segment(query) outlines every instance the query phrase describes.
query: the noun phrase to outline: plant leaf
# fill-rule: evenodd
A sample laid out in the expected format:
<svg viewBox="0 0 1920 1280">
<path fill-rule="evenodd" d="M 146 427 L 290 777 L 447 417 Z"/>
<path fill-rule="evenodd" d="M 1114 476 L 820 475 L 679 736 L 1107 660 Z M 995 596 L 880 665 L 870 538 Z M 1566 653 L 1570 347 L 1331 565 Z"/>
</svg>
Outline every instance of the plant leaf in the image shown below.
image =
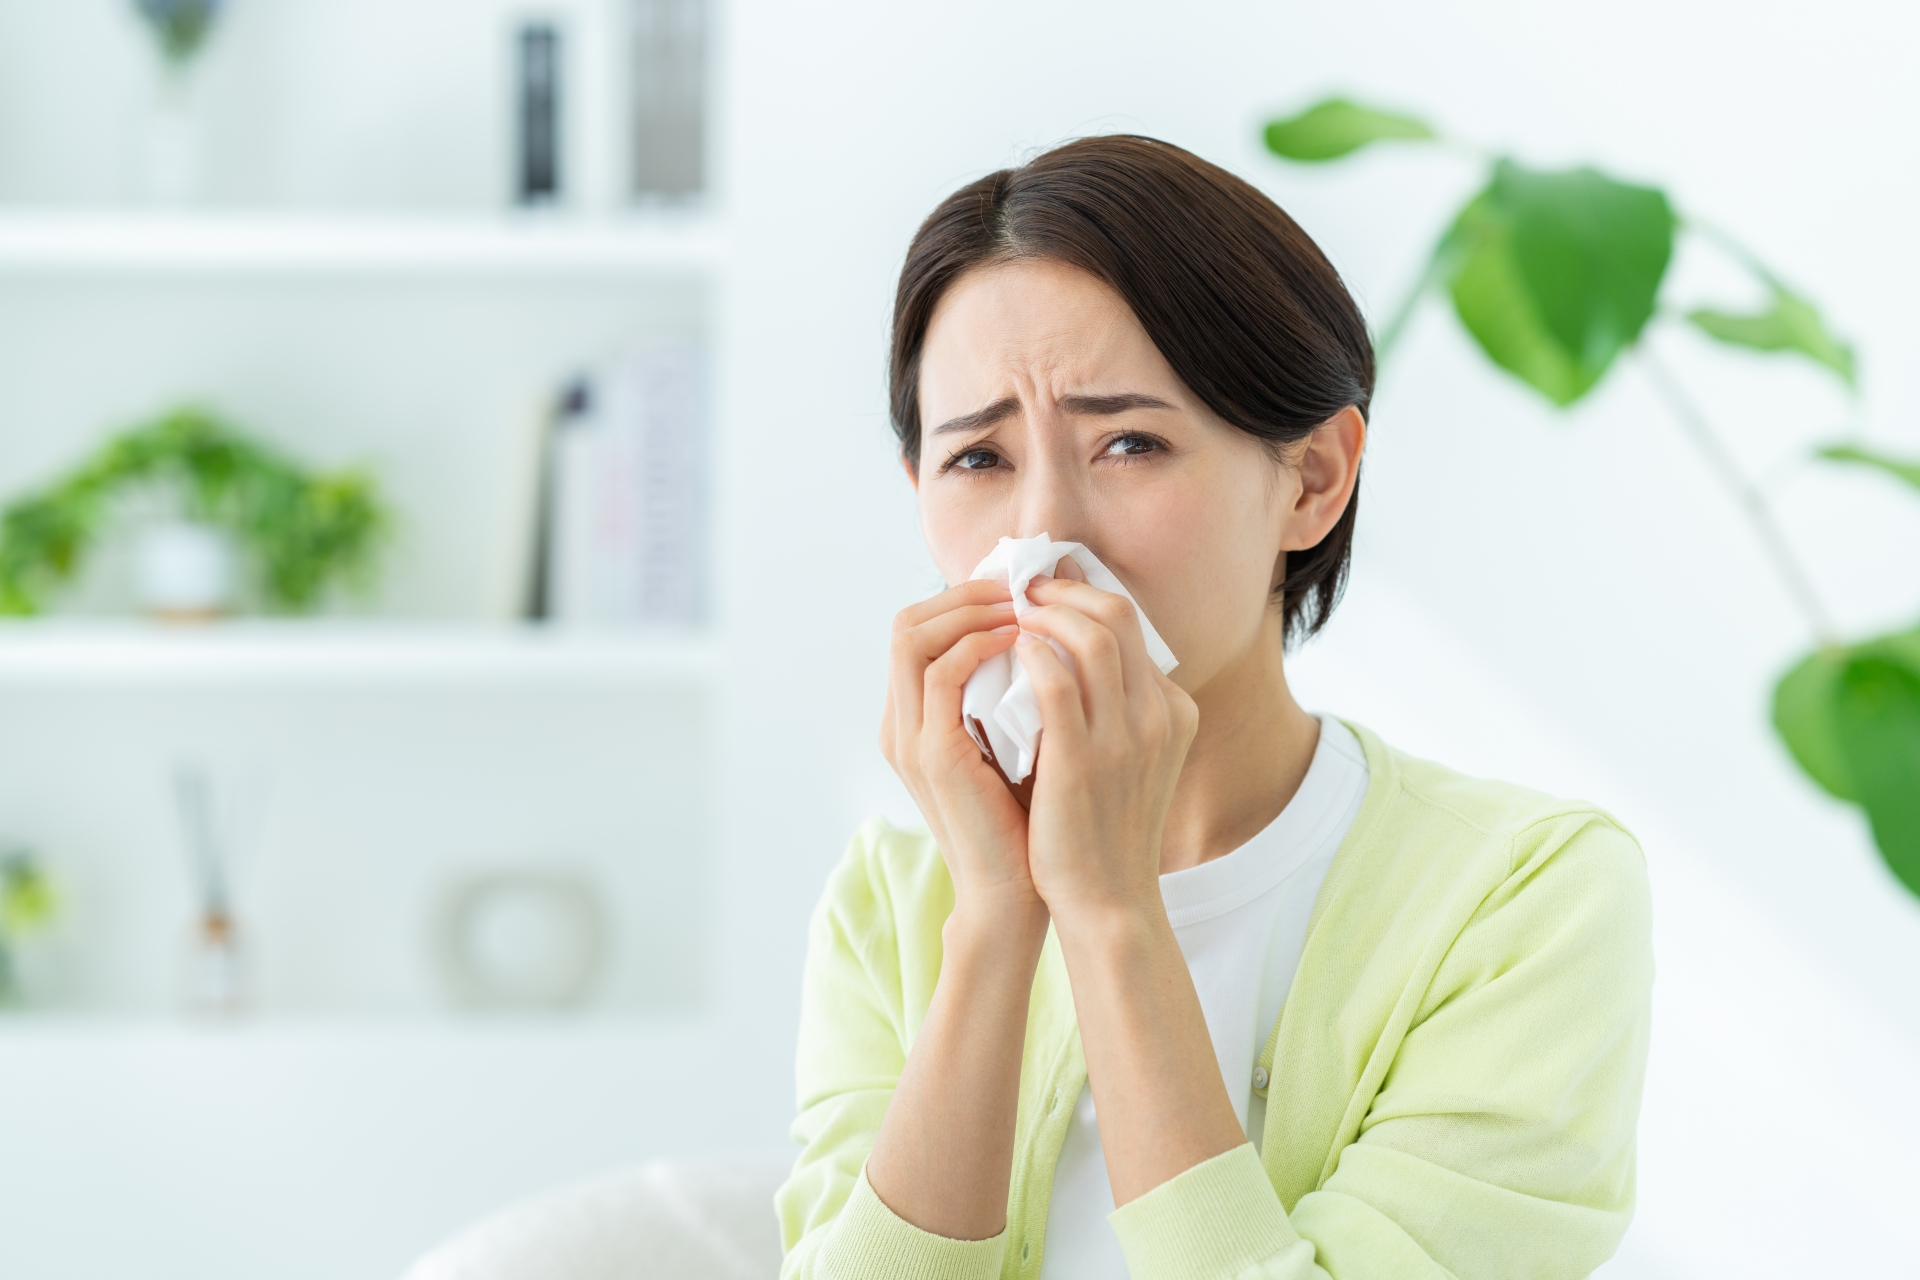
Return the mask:
<svg viewBox="0 0 1920 1280">
<path fill-rule="evenodd" d="M 1301 162 L 1318 162 L 1341 158 L 1371 143 L 1383 140 L 1429 140 L 1437 136 L 1427 124 L 1413 117 L 1363 106 L 1339 96 L 1321 101 L 1294 116 L 1268 123 L 1264 133 L 1266 147 L 1280 157 Z"/>
<path fill-rule="evenodd" d="M 1789 670 L 1775 685 L 1771 717 L 1776 730 L 1800 768 L 1828 793 L 1843 801 L 1857 801 L 1834 719 L 1839 683 L 1848 661 L 1844 653 L 1824 650 L 1809 655 Z"/>
<path fill-rule="evenodd" d="M 1560 406 L 1570 405 L 1589 389 L 1599 372 L 1581 369 L 1547 330 L 1513 258 L 1510 222 L 1498 211 L 1490 195 L 1484 192 L 1462 211 L 1438 257 L 1452 260 L 1450 291 L 1459 318 L 1488 356 Z"/>
<path fill-rule="evenodd" d="M 1768 310 L 1754 314 L 1740 314 L 1700 308 L 1688 313 L 1687 320 L 1710 336 L 1722 342 L 1764 352 L 1792 351 L 1806 356 L 1833 371 L 1851 388 L 1856 387 L 1854 350 L 1833 335 L 1814 306 L 1805 299 L 1776 287 Z"/>
<path fill-rule="evenodd" d="M 1856 656 L 1848 662 L 1837 685 L 1834 720 L 1849 775 L 1869 819 L 1875 843 L 1892 872 L 1911 891 L 1920 896 L 1920 668 L 1885 652 Z"/>
<path fill-rule="evenodd" d="M 58 898 L 49 879 L 29 855 L 17 854 L 0 863 L 0 940 L 9 935 L 19 937 L 43 926 L 57 913 Z"/>
<path fill-rule="evenodd" d="M 1590 169 L 1538 173 L 1502 159 L 1490 184 L 1464 208 L 1442 245 L 1454 264 L 1449 286 L 1460 318 L 1491 359 L 1564 408 L 1581 399 L 1600 379 L 1621 351 L 1634 342 L 1649 319 L 1671 255 L 1675 218 L 1661 190 L 1622 183 Z"/>
<path fill-rule="evenodd" d="M 1864 465 L 1878 469 L 1920 489 L 1920 461 L 1902 459 L 1853 445 L 1838 444 L 1824 447 L 1818 451 L 1818 456 L 1829 460 Z"/>
<path fill-rule="evenodd" d="M 46 489 L 17 498 L 0 511 L 0 615 L 37 613 L 47 593 L 73 575 L 112 511 L 116 496 L 139 485 L 164 484 L 177 491 L 190 517 L 229 529 L 257 561 L 264 598 L 275 607 L 296 611 L 312 607 L 332 582 L 370 583 L 374 563 L 391 529 L 392 517 L 373 477 L 359 471 L 316 473 L 201 409 L 185 407 L 114 437 L 78 467 Z"/>
</svg>

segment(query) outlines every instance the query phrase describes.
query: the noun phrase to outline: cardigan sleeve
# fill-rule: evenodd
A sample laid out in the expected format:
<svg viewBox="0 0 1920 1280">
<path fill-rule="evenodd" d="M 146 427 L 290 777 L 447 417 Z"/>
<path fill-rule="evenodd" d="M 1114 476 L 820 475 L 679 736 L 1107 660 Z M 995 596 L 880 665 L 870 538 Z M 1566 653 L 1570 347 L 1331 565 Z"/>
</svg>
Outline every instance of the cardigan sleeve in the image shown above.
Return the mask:
<svg viewBox="0 0 1920 1280">
<path fill-rule="evenodd" d="M 906 1060 L 909 1043 L 903 984 L 927 966 L 901 965 L 899 936 L 884 878 L 877 868 L 879 834 L 870 827 L 857 836 L 812 918 L 803 986 L 797 1069 L 799 1109 L 791 1134 L 803 1149 L 789 1178 L 775 1197 L 786 1253 L 781 1280 L 989 1280 L 1000 1275 L 1007 1233 L 982 1241 L 955 1240 L 925 1232 L 893 1214 L 866 1182 L 865 1163 Z"/>
<path fill-rule="evenodd" d="M 1631 837 L 1596 814 L 1563 815 L 1515 837 L 1508 876 L 1485 898 L 1446 950 L 1353 1141 L 1341 1150 L 1330 1175 L 1286 1213 L 1250 1144 L 1201 1163 L 1116 1211 L 1111 1218 L 1136 1280 L 1374 1280 L 1379 1277 L 1481 1280 L 1583 1278 L 1614 1252 L 1632 1211 L 1635 1133 L 1649 1032 L 1652 964 L 1644 859 Z"/>
</svg>

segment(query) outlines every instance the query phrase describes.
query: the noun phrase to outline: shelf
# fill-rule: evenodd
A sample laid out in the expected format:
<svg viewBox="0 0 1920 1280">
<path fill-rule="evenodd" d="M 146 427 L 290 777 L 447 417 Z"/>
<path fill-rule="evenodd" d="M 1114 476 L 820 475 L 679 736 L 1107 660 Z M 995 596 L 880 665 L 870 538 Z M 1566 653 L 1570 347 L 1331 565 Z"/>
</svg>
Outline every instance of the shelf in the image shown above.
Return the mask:
<svg viewBox="0 0 1920 1280">
<path fill-rule="evenodd" d="M 552 684 L 688 684 L 709 680 L 717 666 L 711 642 L 704 637 L 644 632 L 578 631 L 540 626 L 340 621 L 240 621 L 193 627 L 61 619 L 0 623 L 0 690 L 52 686 L 206 685 L 259 686 L 451 685 L 505 683 Z"/>
<path fill-rule="evenodd" d="M 601 1040 L 673 1041 L 699 1037 L 704 1026 L 699 1016 L 614 1014 L 591 1012 L 511 1014 L 451 1014 L 376 1016 L 269 1014 L 218 1020 L 172 1015 L 8 1009 L 0 1012 L 0 1043 L 13 1051 L 31 1046 L 53 1051 L 111 1045 L 122 1047 L 208 1046 L 215 1051 L 252 1045 L 325 1043 L 374 1049 L 483 1042 L 534 1045 Z"/>
<path fill-rule="evenodd" d="M 244 214 L 131 214 L 96 212 L 0 212 L 0 275 L 151 275 L 210 274 L 428 276 L 595 274 L 698 274 L 719 264 L 721 240 L 711 221 L 694 217 L 590 220 L 551 214 L 414 218 Z"/>
</svg>

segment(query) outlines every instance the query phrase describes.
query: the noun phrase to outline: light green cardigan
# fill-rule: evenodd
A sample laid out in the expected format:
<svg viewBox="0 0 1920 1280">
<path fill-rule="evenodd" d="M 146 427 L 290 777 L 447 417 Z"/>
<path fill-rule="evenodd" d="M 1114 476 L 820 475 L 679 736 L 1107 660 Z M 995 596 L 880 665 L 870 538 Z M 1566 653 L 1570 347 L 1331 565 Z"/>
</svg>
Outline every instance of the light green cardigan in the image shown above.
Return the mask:
<svg viewBox="0 0 1920 1280">
<path fill-rule="evenodd" d="M 1584 1277 L 1613 1253 L 1632 1213 L 1635 1129 L 1649 1032 L 1650 910 L 1643 857 L 1635 841 L 1599 809 L 1461 775 L 1398 753 L 1356 725 L 1370 768 L 1368 795 L 1320 890 L 1291 992 L 1260 1061 L 1272 1075 L 1260 1155 L 1248 1144 L 1187 1170 L 1111 1214 L 1134 1280 Z M 1039 1276 L 1053 1171 L 1086 1072 L 1063 958 L 1050 932 L 1035 979 L 1023 1057 L 1007 1229 L 988 1241 L 957 1241 L 925 1233 L 891 1213 L 866 1184 L 863 1165 L 935 987 L 953 888 L 932 840 L 873 823 L 857 834 L 812 921 L 797 1065 L 800 1112 L 792 1131 L 805 1148 L 776 1201 L 787 1251 L 782 1276 L 843 1280 L 978 1280 Z"/>
</svg>

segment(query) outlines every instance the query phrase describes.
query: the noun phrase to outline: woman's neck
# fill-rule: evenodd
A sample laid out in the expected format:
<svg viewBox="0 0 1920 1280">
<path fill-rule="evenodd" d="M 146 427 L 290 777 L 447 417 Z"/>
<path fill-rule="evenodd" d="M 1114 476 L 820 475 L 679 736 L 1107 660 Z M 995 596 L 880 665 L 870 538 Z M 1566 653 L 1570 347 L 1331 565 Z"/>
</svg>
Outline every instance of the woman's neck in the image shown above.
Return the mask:
<svg viewBox="0 0 1920 1280">
<path fill-rule="evenodd" d="M 1270 611 L 1253 646 L 1199 690 L 1190 691 L 1200 709 L 1199 728 L 1190 748 L 1163 828 L 1161 874 L 1195 866 L 1238 849 L 1272 822 L 1293 797 L 1307 773 L 1318 743 L 1320 723 L 1296 703 L 1285 677 L 1279 617 Z"/>
</svg>

